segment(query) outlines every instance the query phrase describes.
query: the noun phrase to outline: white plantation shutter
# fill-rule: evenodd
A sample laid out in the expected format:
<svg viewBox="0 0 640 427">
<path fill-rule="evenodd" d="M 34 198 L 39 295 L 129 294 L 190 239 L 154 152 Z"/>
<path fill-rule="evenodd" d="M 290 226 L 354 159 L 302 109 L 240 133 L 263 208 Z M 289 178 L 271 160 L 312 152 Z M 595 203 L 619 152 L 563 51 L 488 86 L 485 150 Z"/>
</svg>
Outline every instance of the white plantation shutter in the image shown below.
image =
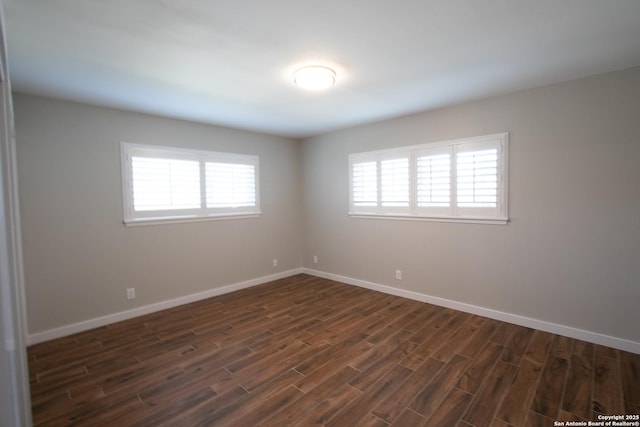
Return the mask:
<svg viewBox="0 0 640 427">
<path fill-rule="evenodd" d="M 364 162 L 354 163 L 351 168 L 352 172 L 352 204 L 357 207 L 368 207 L 377 206 L 378 202 L 378 186 L 377 163 L 376 161 L 366 161 Z"/>
<path fill-rule="evenodd" d="M 350 213 L 354 215 L 390 216 L 411 217 L 503 224 L 507 223 L 507 167 L 508 133 L 502 133 L 474 138 L 364 153 L 356 153 L 349 156 L 351 168 L 350 186 L 351 194 Z"/>
<path fill-rule="evenodd" d="M 456 207 L 458 214 L 462 216 L 495 217 L 503 216 L 503 211 L 505 195 L 503 189 L 503 175 L 505 167 L 502 160 L 502 145 L 500 140 L 486 140 L 473 144 L 469 143 L 456 146 Z"/>
<path fill-rule="evenodd" d="M 160 158 L 132 157 L 133 193 L 133 203 L 135 211 L 163 210 L 176 209 L 189 209 L 200 208 L 200 188 L 199 165 L 197 161 L 180 160 Z"/>
<path fill-rule="evenodd" d="M 497 148 L 487 150 L 460 152 L 457 155 L 456 172 L 457 170 L 457 205 L 460 207 L 496 207 L 497 203 L 497 182 L 498 178 L 497 163 Z"/>
<path fill-rule="evenodd" d="M 451 200 L 451 156 L 449 152 L 436 151 L 436 152 L 423 151 L 417 153 L 416 163 L 417 185 L 417 204 L 418 210 L 422 213 L 446 214 L 450 212 Z"/>
<path fill-rule="evenodd" d="M 213 163 L 207 162 L 205 166 L 207 192 L 206 190 L 207 207 L 212 208 L 228 208 L 247 207 L 254 206 L 256 202 L 255 185 L 255 167 L 252 165 L 225 163 Z"/>
<path fill-rule="evenodd" d="M 409 157 L 403 158 L 386 159 L 380 161 L 381 200 L 382 206 L 389 207 L 409 207 Z"/>
<path fill-rule="evenodd" d="M 400 153 L 386 153 L 382 155 L 353 155 L 349 157 L 350 169 L 350 212 L 355 213 L 388 214 L 409 213 L 410 203 L 410 155 L 405 151 Z"/>
<path fill-rule="evenodd" d="M 129 224 L 209 218 L 222 218 L 231 216 L 260 214 L 258 176 L 258 157 L 254 156 L 135 144 L 122 143 L 123 196 L 124 200 L 125 223 Z"/>
</svg>

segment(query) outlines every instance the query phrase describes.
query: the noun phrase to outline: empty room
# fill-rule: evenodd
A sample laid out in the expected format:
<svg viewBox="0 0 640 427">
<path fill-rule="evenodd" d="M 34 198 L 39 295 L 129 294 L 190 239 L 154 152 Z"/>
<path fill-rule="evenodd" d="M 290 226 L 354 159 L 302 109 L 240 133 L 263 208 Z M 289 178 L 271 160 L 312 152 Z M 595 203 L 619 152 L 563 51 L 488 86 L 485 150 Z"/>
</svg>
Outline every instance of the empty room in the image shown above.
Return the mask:
<svg viewBox="0 0 640 427">
<path fill-rule="evenodd" d="M 1 67 L 3 105 L 1 254 L 2 342 L 0 410 L 6 426 L 461 426 L 640 426 L 640 1 L 634 0 L 366 0 L 324 1 L 2 0 Z"/>
</svg>

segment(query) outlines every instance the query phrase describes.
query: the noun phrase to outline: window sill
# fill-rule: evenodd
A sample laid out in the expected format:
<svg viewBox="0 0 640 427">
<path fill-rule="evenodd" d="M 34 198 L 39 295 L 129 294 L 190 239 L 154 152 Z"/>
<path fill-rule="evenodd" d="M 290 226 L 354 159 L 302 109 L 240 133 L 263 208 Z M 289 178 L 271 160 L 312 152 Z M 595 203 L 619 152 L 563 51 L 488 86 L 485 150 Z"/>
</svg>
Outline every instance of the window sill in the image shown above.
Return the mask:
<svg viewBox="0 0 640 427">
<path fill-rule="evenodd" d="M 186 223 L 224 220 L 243 219 L 257 218 L 261 216 L 261 212 L 256 213 L 236 214 L 213 215 L 204 217 L 198 216 L 173 217 L 157 218 L 147 218 L 123 220 L 125 226 L 130 227 L 156 225 Z"/>
<path fill-rule="evenodd" d="M 392 220 L 415 221 L 437 222 L 458 223 L 471 223 L 478 224 L 501 225 L 507 225 L 509 221 L 509 218 L 498 218 L 476 217 L 433 217 L 409 215 L 379 214 L 351 213 L 350 211 L 349 217 L 356 219 L 375 219 Z"/>
</svg>

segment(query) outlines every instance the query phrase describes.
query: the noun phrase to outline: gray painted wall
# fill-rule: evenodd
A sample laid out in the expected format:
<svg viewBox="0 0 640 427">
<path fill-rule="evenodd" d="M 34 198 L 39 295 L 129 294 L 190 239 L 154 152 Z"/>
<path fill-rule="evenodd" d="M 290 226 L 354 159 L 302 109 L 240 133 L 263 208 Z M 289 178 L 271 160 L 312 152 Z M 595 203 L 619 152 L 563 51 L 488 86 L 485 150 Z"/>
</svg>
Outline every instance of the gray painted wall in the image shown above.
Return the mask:
<svg viewBox="0 0 640 427">
<path fill-rule="evenodd" d="M 29 334 L 34 333 L 295 268 L 301 265 L 301 204 L 300 145 L 298 141 L 248 132 L 24 95 L 15 94 L 15 108 Z M 120 141 L 147 144 L 166 145 L 260 155 L 260 167 L 262 216 L 257 219 L 243 219 L 135 227 L 124 227 L 123 222 L 121 184 Z M 136 300 L 126 300 L 127 287 L 136 287 Z M 279 267 L 272 267 L 272 258 L 279 258 Z"/>
<path fill-rule="evenodd" d="M 321 271 L 385 285 L 621 338 L 640 343 L 640 180 L 640 67 L 390 120 L 307 139 L 303 142 L 304 188 L 304 265 Z M 507 226 L 361 219 L 348 218 L 348 157 L 349 153 L 510 131 L 510 158 L 509 209 L 511 221 Z M 403 270 L 403 281 L 394 280 L 394 270 Z M 311 262 L 314 255 L 319 256 L 319 264 Z"/>
</svg>

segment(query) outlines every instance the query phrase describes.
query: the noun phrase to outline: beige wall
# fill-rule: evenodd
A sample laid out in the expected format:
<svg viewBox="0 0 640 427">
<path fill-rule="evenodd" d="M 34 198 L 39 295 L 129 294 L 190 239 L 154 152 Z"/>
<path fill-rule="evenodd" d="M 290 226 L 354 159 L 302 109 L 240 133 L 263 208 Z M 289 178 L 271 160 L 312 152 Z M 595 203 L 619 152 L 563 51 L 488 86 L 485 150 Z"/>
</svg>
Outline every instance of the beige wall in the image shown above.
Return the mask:
<svg viewBox="0 0 640 427">
<path fill-rule="evenodd" d="M 16 94 L 14 98 L 17 135 L 18 163 L 29 330 L 31 334 L 287 270 L 300 267 L 301 227 L 300 143 L 295 140 L 42 98 Z M 120 141 L 252 154 L 260 155 L 261 203 L 263 215 L 259 218 L 135 227 L 124 227 L 121 188 Z M 125 290 L 135 286 L 137 295 L 136 300 L 127 300 Z M 279 267 L 272 267 L 272 258 L 279 258 Z"/>
<path fill-rule="evenodd" d="M 631 69 L 363 126 L 308 139 L 303 142 L 304 188 L 304 265 L 321 271 L 398 288 L 625 339 L 640 342 L 640 92 L 640 68 Z M 510 222 L 507 226 L 361 219 L 348 218 L 348 153 L 497 133 L 510 131 Z M 394 280 L 395 269 L 403 270 L 403 281 Z M 317 265 L 311 261 L 315 254 L 320 258 Z"/>
</svg>

